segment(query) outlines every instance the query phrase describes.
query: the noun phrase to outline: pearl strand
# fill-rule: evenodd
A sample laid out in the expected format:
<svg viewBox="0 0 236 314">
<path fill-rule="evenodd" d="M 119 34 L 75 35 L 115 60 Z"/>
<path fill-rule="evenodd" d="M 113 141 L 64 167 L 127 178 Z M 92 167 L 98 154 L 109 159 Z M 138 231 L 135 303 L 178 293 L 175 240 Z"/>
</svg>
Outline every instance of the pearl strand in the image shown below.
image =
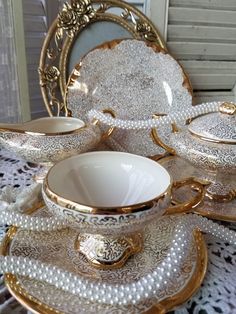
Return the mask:
<svg viewBox="0 0 236 314">
<path fill-rule="evenodd" d="M 8 256 L 0 256 L 0 272 L 7 272 L 30 277 L 30 278 L 44 281 L 56 287 L 93 302 L 95 301 L 99 303 L 114 305 L 119 305 L 136 304 L 156 295 L 157 291 L 165 289 L 168 282 L 169 278 L 174 278 L 177 273 L 181 270 L 182 264 L 192 240 L 192 229 L 198 228 L 205 232 L 209 233 L 233 245 L 236 245 L 236 233 L 207 219 L 197 215 L 190 214 L 183 217 L 182 221 L 176 225 L 176 230 L 167 255 L 163 262 L 151 273 L 141 278 L 133 283 L 125 284 L 109 284 L 93 281 L 60 269 L 57 267 L 26 258 L 22 257 Z"/>
<path fill-rule="evenodd" d="M 103 124 L 121 129 L 131 130 L 131 129 L 135 130 L 142 129 L 149 129 L 158 127 L 168 125 L 175 122 L 181 122 L 185 121 L 190 118 L 193 118 L 199 115 L 217 111 L 219 110 L 219 106 L 223 103 L 221 102 L 207 102 L 209 103 L 204 103 L 200 105 L 194 106 L 190 108 L 185 109 L 185 111 L 172 114 L 169 114 L 165 116 L 161 116 L 157 119 L 139 120 L 124 120 L 113 118 L 99 111 L 93 109 L 88 112 L 88 117 L 90 121 L 96 119 L 103 123 Z"/>
<path fill-rule="evenodd" d="M 8 256 L 6 257 L 0 256 L 0 271 L 26 276 L 32 279 L 37 279 L 53 285 L 58 288 L 76 295 L 82 298 L 87 298 L 89 301 L 114 305 L 114 304 L 118 305 L 137 304 L 137 303 L 155 295 L 157 290 L 164 289 L 168 282 L 168 278 L 172 277 L 181 270 L 182 263 L 188 250 L 190 242 L 192 238 L 190 229 L 185 226 L 181 223 L 178 223 L 176 227 L 176 232 L 171 244 L 169 251 L 164 261 L 150 274 L 143 277 L 136 282 L 127 284 L 109 284 L 93 281 L 60 269 L 57 267 L 26 258 L 22 257 Z"/>
<path fill-rule="evenodd" d="M 34 217 L 11 210 L 7 209 L 8 210 L 4 210 L 0 211 L 0 218 L 1 224 L 14 225 L 14 226 L 29 230 L 38 231 L 51 231 L 68 227 L 68 222 L 64 220 L 62 220 L 56 217 L 48 217 L 44 218 L 38 217 Z"/>
<path fill-rule="evenodd" d="M 202 232 L 207 233 L 218 238 L 219 239 L 232 245 L 236 246 L 236 232 L 218 224 L 210 220 L 205 217 L 200 216 L 196 214 L 189 214 L 189 216 L 191 216 L 190 220 L 193 227 L 200 229 Z"/>
</svg>

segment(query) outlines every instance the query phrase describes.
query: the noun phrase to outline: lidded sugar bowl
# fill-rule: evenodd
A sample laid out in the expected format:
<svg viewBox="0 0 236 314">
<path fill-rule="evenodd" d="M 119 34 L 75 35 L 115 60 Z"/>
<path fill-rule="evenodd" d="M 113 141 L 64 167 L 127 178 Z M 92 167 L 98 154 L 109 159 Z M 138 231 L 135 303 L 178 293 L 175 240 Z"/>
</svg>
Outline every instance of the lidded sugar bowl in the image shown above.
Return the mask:
<svg viewBox="0 0 236 314">
<path fill-rule="evenodd" d="M 206 193 L 209 198 L 219 201 L 229 201 L 235 198 L 236 194 L 235 180 L 236 178 L 236 105 L 232 103 L 223 103 L 220 107 L 219 112 L 210 113 L 196 118 L 185 128 L 179 131 L 179 130 L 175 128 L 170 140 L 171 145 L 179 156 L 189 161 L 196 166 L 206 170 L 206 174 L 205 179 L 209 179 L 210 184 Z"/>
</svg>

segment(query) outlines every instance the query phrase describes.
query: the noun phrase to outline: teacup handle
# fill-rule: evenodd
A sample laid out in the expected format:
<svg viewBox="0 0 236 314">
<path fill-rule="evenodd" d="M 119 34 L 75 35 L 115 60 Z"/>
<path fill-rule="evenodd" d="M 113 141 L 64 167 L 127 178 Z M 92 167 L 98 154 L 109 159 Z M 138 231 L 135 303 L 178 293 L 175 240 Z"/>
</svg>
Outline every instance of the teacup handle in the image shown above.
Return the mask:
<svg viewBox="0 0 236 314">
<path fill-rule="evenodd" d="M 101 139 L 102 141 L 107 139 L 113 132 L 115 128 L 114 126 L 111 126 L 106 132 L 102 134 Z M 115 112 L 111 109 L 105 109 L 101 112 L 106 113 L 110 114 L 113 118 L 117 117 L 115 115 Z M 91 124 L 98 125 L 99 121 L 99 119 L 95 119 L 91 122 L 93 123 Z"/>
<path fill-rule="evenodd" d="M 174 182 L 172 186 L 172 190 L 177 189 L 184 186 L 189 186 L 189 185 L 193 188 L 197 190 L 197 194 L 188 201 L 175 205 L 171 207 L 166 210 L 165 214 L 169 214 L 184 213 L 189 211 L 193 208 L 197 206 L 203 199 L 205 192 L 204 186 L 199 182 L 194 179 L 195 178 L 189 177 L 191 178 L 182 179 L 184 180 Z"/>
</svg>

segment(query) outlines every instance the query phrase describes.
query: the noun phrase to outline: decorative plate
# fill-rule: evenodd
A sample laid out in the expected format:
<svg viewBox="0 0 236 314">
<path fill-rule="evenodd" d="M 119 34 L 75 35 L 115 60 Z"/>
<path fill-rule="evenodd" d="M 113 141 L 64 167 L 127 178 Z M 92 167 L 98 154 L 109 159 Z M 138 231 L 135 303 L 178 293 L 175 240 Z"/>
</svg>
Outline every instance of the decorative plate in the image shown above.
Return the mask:
<svg viewBox="0 0 236 314">
<path fill-rule="evenodd" d="M 180 180 L 187 177 L 194 177 L 201 180 L 209 180 L 212 174 L 212 180 L 214 180 L 214 174 L 204 170 L 200 168 L 195 167 L 185 160 L 179 157 L 175 156 L 170 156 L 161 159 L 158 161 L 161 165 L 165 167 L 170 174 L 174 180 Z M 194 209 L 195 212 L 207 217 L 211 218 L 225 221 L 236 222 L 236 199 L 226 202 L 218 202 L 205 198 L 204 202 L 203 202 L 198 206 Z M 219 189 L 218 193 L 224 194 L 229 188 L 236 189 L 236 184 L 235 179 L 233 182 L 229 182 L 228 186 L 217 185 Z M 184 196 L 189 196 L 192 192 L 188 189 L 184 188 L 179 190 L 177 197 L 180 201 L 184 201 Z"/>
<path fill-rule="evenodd" d="M 50 27 L 44 41 L 41 52 L 39 66 L 39 77 L 40 85 L 44 102 L 49 115 L 57 115 L 65 113 L 64 102 L 64 94 L 68 77 L 68 70 L 71 71 L 76 63 L 78 58 L 88 52 L 89 50 L 105 41 L 111 40 L 115 38 L 131 38 L 144 39 L 148 41 L 157 43 L 161 47 L 166 47 L 164 42 L 155 26 L 147 16 L 129 2 L 117 0 L 69 0 L 67 1 L 61 1 L 62 5 L 57 16 Z"/>
<path fill-rule="evenodd" d="M 158 264 L 162 262 L 166 255 L 175 231 L 176 223 L 182 216 L 166 216 L 159 220 L 154 222 L 145 228 L 144 233 L 144 250 L 130 258 L 123 268 L 115 270 L 107 270 L 95 269 L 88 264 L 83 256 L 74 249 L 74 242 L 78 234 L 77 231 L 68 228 L 63 230 L 52 232 L 36 232 L 12 228 L 9 230 L 2 247 L 2 254 L 9 255 L 27 257 L 58 266 L 62 269 L 82 275 L 87 278 L 98 279 L 108 283 L 131 283 L 155 269 Z M 200 231 L 195 231 L 190 236 L 192 239 L 192 245 L 187 248 L 181 269 L 181 271 L 177 271 L 176 276 L 171 278 L 165 289 L 158 289 L 156 297 L 141 304 L 115 307 L 110 305 L 89 302 L 87 299 L 82 299 L 42 282 L 25 277 L 6 274 L 5 279 L 6 284 L 11 292 L 21 304 L 35 313 L 79 313 L 103 313 L 133 313 L 164 313 L 185 302 L 200 286 L 205 274 L 207 262 L 207 253 L 205 244 Z M 37 214 L 47 216 L 48 214 L 46 207 L 41 207 Z"/>
<path fill-rule="evenodd" d="M 155 114 L 164 114 L 182 112 L 187 108 L 192 107 L 192 91 L 190 83 L 182 68 L 176 60 L 163 49 L 153 43 L 132 39 L 130 40 L 115 40 L 104 44 L 96 48 L 83 57 L 72 72 L 66 90 L 66 99 L 67 107 L 71 112 L 74 117 L 79 117 L 83 120 L 86 120 L 88 111 L 92 109 L 96 109 L 101 111 L 108 108 L 113 110 L 117 118 L 123 119 L 134 120 L 150 119 Z M 110 139 L 108 139 L 108 145 L 114 150 L 126 151 L 146 156 L 156 155 L 164 152 L 164 150 L 155 144 L 150 135 L 150 130 L 118 130 L 116 129 Z M 165 144 L 168 143 L 168 139 L 171 132 L 171 126 L 161 127 L 158 133 Z"/>
</svg>

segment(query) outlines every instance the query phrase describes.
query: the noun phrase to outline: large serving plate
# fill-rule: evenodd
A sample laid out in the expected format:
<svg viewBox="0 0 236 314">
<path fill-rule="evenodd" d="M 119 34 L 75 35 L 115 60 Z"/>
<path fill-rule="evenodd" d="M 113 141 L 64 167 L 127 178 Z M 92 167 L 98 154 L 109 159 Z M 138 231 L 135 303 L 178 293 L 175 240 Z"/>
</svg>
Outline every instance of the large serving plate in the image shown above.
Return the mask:
<svg viewBox="0 0 236 314">
<path fill-rule="evenodd" d="M 19 256 L 31 258 L 35 260 L 51 264 L 93 280 L 101 280 L 107 283 L 122 283 L 122 284 L 134 282 L 141 277 L 150 273 L 165 259 L 171 242 L 175 233 L 176 223 L 183 217 L 179 216 L 166 216 L 159 220 L 154 222 L 145 228 L 144 233 L 144 250 L 130 258 L 123 268 L 115 270 L 106 270 L 96 269 L 89 265 L 84 257 L 74 249 L 74 242 L 78 234 L 77 231 L 68 228 L 63 230 L 51 232 L 36 232 L 11 228 L 6 237 L 2 247 L 2 254 L 13 256 Z M 185 302 L 200 286 L 205 274 L 207 262 L 207 253 L 205 244 L 202 236 L 199 231 L 194 231 L 192 235 L 190 234 L 192 238 L 191 244 L 186 251 L 186 254 L 180 269 L 174 278 L 170 278 L 165 290 L 159 289 L 155 297 L 141 304 L 118 307 L 94 302 L 90 302 L 86 299 L 82 299 L 42 282 L 25 277 L 8 274 L 5 277 L 6 284 L 11 292 L 19 302 L 34 313 L 82 313 L 86 314 L 93 313 L 164 313 Z M 44 216 L 48 215 L 47 208 L 43 206 L 37 211 L 37 215 Z"/>
<path fill-rule="evenodd" d="M 178 62 L 163 49 L 153 43 L 133 39 L 131 40 L 115 40 L 104 44 L 91 51 L 83 57 L 75 67 L 69 79 L 66 90 L 66 104 L 73 116 L 86 120 L 89 110 L 94 109 L 101 111 L 108 108 L 113 110 L 117 118 L 124 119 L 135 120 L 150 119 L 155 114 L 164 114 L 182 112 L 192 106 L 192 91 L 190 83 L 187 76 Z M 116 129 L 110 139 L 108 139 L 108 145 L 114 150 L 119 150 L 146 156 L 156 155 L 164 152 L 163 149 L 154 144 L 150 135 L 150 130 L 121 130 Z M 158 133 L 163 141 L 168 144 L 169 135 L 171 134 L 171 126 L 161 127 Z"/>
<path fill-rule="evenodd" d="M 214 174 L 212 174 L 208 171 L 195 167 L 185 160 L 179 157 L 175 156 L 169 156 L 159 160 L 159 163 L 166 168 L 174 180 L 179 180 L 190 177 L 193 177 L 197 179 L 209 181 L 212 175 L 212 180 L 214 180 Z M 219 202 L 210 200 L 206 197 L 203 202 L 194 209 L 195 212 L 207 217 L 211 218 L 225 221 L 236 222 L 236 199 L 226 202 Z M 185 196 L 190 197 L 192 192 L 190 189 L 184 188 L 177 193 L 179 193 L 178 197 L 179 201 L 184 201 Z M 218 193 L 225 193 L 226 186 L 218 185 Z M 230 188 L 236 190 L 236 181 L 232 182 L 229 182 Z M 182 190 L 185 189 L 185 191 Z"/>
</svg>

